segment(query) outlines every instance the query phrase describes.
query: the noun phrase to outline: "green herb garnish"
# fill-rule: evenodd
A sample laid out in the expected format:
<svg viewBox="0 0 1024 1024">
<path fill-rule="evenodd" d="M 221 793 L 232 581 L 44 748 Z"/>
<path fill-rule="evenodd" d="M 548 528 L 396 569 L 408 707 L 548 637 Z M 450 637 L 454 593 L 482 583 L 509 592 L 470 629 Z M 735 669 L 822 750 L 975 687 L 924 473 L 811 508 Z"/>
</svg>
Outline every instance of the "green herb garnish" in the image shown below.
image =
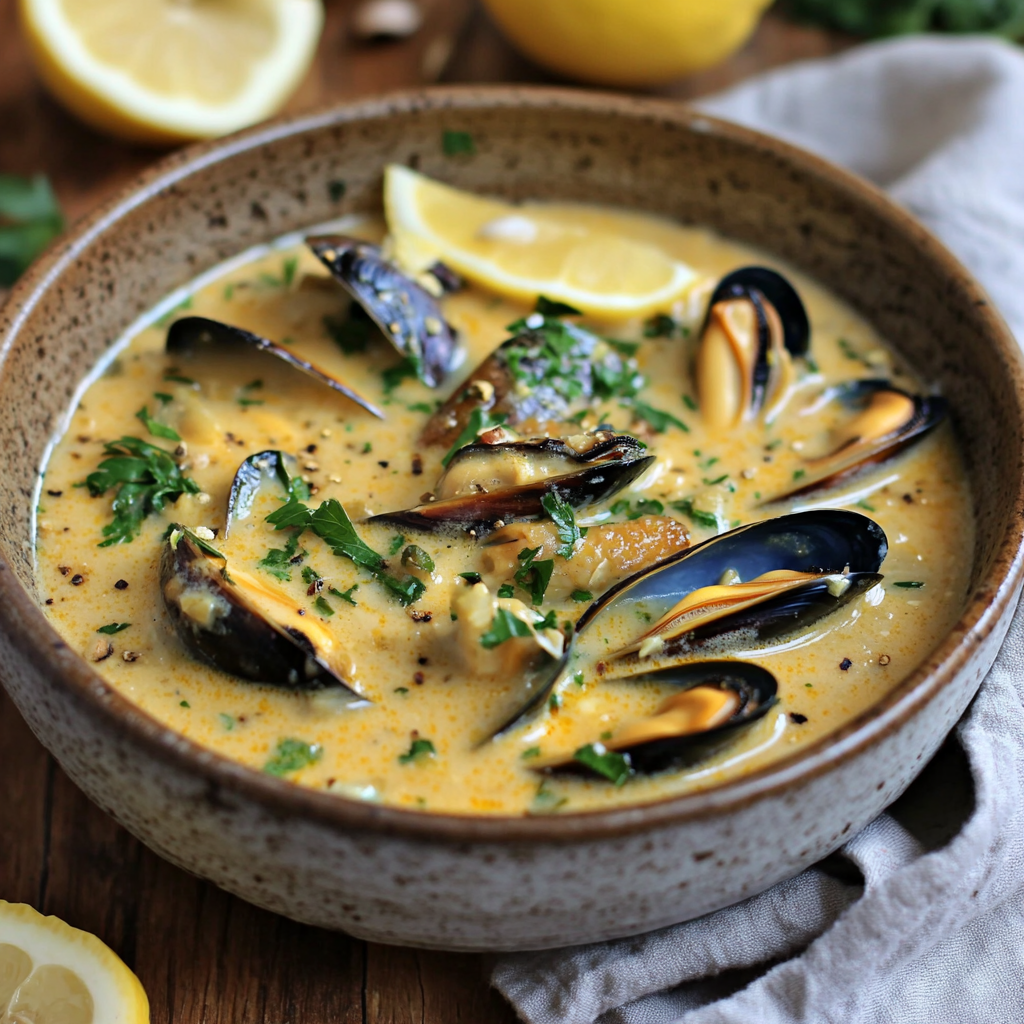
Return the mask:
<svg viewBox="0 0 1024 1024">
<path fill-rule="evenodd" d="M 535 303 L 534 311 L 546 317 L 583 316 L 582 311 L 571 305 L 557 300 L 552 300 L 540 294 Z"/>
<path fill-rule="evenodd" d="M 417 738 L 412 740 L 409 750 L 398 757 L 400 763 L 405 764 L 416 762 L 428 757 L 433 757 L 437 754 L 435 748 L 431 740 L 423 738 Z"/>
<path fill-rule="evenodd" d="M 593 600 L 593 594 L 587 590 L 577 589 L 570 594 L 571 599 L 575 602 L 589 602 Z"/>
<path fill-rule="evenodd" d="M 649 339 L 658 338 L 686 338 L 690 334 L 689 329 L 667 314 L 656 314 L 644 322 L 643 331 L 644 337 Z"/>
<path fill-rule="evenodd" d="M 172 428 L 155 420 L 148 412 L 148 406 L 144 405 L 135 415 L 144 425 L 149 433 L 153 436 L 174 441 L 181 441 L 180 435 Z"/>
<path fill-rule="evenodd" d="M 538 814 L 552 813 L 568 803 L 568 798 L 557 794 L 550 787 L 546 779 L 539 784 L 533 799 L 531 813 Z"/>
<path fill-rule="evenodd" d="M 899 581 L 893 583 L 893 586 L 906 589 L 920 589 L 925 586 L 924 582 L 918 581 Z"/>
<path fill-rule="evenodd" d="M 528 760 L 541 756 L 541 748 L 538 746 L 533 746 L 523 751 L 520 756 L 522 760 Z"/>
<path fill-rule="evenodd" d="M 390 542 L 388 552 L 388 557 L 393 556 L 401 550 L 405 542 L 405 537 L 401 535 L 394 535 Z"/>
<path fill-rule="evenodd" d="M 266 773 L 280 777 L 290 773 L 298 771 L 315 763 L 321 759 L 323 752 L 322 746 L 317 743 L 311 744 L 305 741 L 291 738 L 280 739 L 272 756 L 266 763 L 263 768 Z"/>
<path fill-rule="evenodd" d="M 283 260 L 281 272 L 280 276 L 273 275 L 265 272 L 260 275 L 260 279 L 262 283 L 270 287 L 289 288 L 294 281 L 298 265 L 298 258 L 295 256 L 289 256 Z"/>
<path fill-rule="evenodd" d="M 120 623 L 115 622 L 99 627 L 95 632 L 108 635 L 113 635 L 127 629 L 131 624 L 127 622 Z"/>
<path fill-rule="evenodd" d="M 64 222 L 57 200 L 46 177 L 40 173 L 29 179 L 7 174 L 0 174 L 0 287 L 9 287 L 53 238 L 63 230 Z"/>
<path fill-rule="evenodd" d="M 351 355 L 364 352 L 371 335 L 372 324 L 368 319 L 354 318 L 341 318 L 328 315 L 323 318 L 323 325 L 326 332 L 338 346 L 344 354 Z"/>
<path fill-rule="evenodd" d="M 609 751 L 601 744 L 587 744 L 574 752 L 574 760 L 613 782 L 617 786 L 623 785 L 633 772 L 628 754 L 624 755 L 614 751 Z"/>
<path fill-rule="evenodd" d="M 333 608 L 325 598 L 321 594 L 315 598 L 314 606 L 321 615 L 328 617 L 334 616 L 335 612 Z"/>
<path fill-rule="evenodd" d="M 405 379 L 416 379 L 418 375 L 418 368 L 415 360 L 406 357 L 400 362 L 384 370 L 381 375 L 384 394 L 389 396 Z"/>
<path fill-rule="evenodd" d="M 225 731 L 232 731 L 236 723 L 236 720 L 234 716 L 224 713 L 219 713 L 218 717 Z"/>
<path fill-rule="evenodd" d="M 150 514 L 161 511 L 168 501 L 174 501 L 184 493 L 200 493 L 199 484 L 184 475 L 169 453 L 135 437 L 124 437 L 104 445 L 104 456 L 98 468 L 86 478 L 85 484 L 91 496 L 98 497 L 113 489 L 117 489 L 112 503 L 113 521 L 102 529 L 105 540 L 98 545 L 102 547 L 133 540 L 137 536 L 143 522 Z"/>
<path fill-rule="evenodd" d="M 540 605 L 550 581 L 554 567 L 554 559 L 535 561 L 536 557 L 541 551 L 541 547 L 521 549 L 517 557 L 521 565 L 514 575 L 515 583 L 529 593 L 533 605 Z"/>
<path fill-rule="evenodd" d="M 473 155 L 477 152 L 476 145 L 472 135 L 468 132 L 453 130 L 445 130 L 442 135 L 442 149 L 445 156 Z"/>
<path fill-rule="evenodd" d="M 510 584 L 502 584 L 497 591 L 497 597 L 501 599 L 509 599 L 514 597 L 514 587 Z"/>
<path fill-rule="evenodd" d="M 407 567 L 411 566 L 429 573 L 435 571 L 435 563 L 432 557 L 423 549 L 417 545 L 408 545 L 402 553 L 401 564 Z"/>
<path fill-rule="evenodd" d="M 566 559 L 571 559 L 581 538 L 580 528 L 576 524 L 574 511 L 571 505 L 559 496 L 557 492 L 553 491 L 544 495 L 541 500 L 542 506 L 555 525 L 560 543 L 555 552 Z"/>
<path fill-rule="evenodd" d="M 480 636 L 480 643 L 486 649 L 492 649 L 514 637 L 529 637 L 533 634 L 530 626 L 503 608 L 498 608 L 489 630 Z"/>
<path fill-rule="evenodd" d="M 645 421 L 658 433 L 664 433 L 672 426 L 688 433 L 689 429 L 685 423 L 672 414 L 654 407 L 635 398 L 630 404 L 635 418 Z"/>
<path fill-rule="evenodd" d="M 265 555 L 256 565 L 280 581 L 290 581 L 292 559 L 300 557 L 298 553 L 299 534 L 297 533 L 289 537 L 284 548 L 270 548 Z M 303 569 L 303 578 L 305 578 L 308 567 Z"/>
<path fill-rule="evenodd" d="M 686 516 L 697 525 L 707 528 L 719 529 L 719 518 L 717 514 L 694 508 L 694 498 L 687 498 L 677 502 L 671 503 L 670 507 Z"/>
</svg>

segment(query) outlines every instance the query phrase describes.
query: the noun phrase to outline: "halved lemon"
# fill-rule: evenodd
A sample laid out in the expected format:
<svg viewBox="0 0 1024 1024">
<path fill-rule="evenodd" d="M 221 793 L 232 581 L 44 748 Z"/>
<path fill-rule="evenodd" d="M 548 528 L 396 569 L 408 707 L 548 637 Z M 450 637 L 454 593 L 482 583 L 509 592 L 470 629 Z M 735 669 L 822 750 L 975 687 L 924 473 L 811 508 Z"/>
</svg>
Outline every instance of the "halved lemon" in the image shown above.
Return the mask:
<svg viewBox="0 0 1024 1024">
<path fill-rule="evenodd" d="M 84 121 L 101 130 L 136 142 L 167 143 L 219 136 L 262 120 L 275 112 L 295 89 L 311 62 L 323 25 L 322 0 L 20 0 L 22 18 L 31 50 L 44 83 L 57 98 Z"/>
<path fill-rule="evenodd" d="M 660 223 L 644 217 L 569 205 L 534 203 L 514 205 L 458 190 L 398 165 L 389 165 L 385 172 L 385 212 L 395 257 L 408 272 L 417 273 L 439 259 L 464 276 L 500 294 L 533 302 L 539 295 L 569 303 L 589 315 L 609 319 L 625 319 L 666 309 L 698 278 L 694 270 L 651 241 Z"/>
<path fill-rule="evenodd" d="M 72 927 L 55 917 L 45 917 L 26 905 L 0 901 L 0 1020 L 38 1024 L 148 1024 L 150 1018 L 148 999 L 138 979 L 110 948 L 93 935 Z"/>
</svg>

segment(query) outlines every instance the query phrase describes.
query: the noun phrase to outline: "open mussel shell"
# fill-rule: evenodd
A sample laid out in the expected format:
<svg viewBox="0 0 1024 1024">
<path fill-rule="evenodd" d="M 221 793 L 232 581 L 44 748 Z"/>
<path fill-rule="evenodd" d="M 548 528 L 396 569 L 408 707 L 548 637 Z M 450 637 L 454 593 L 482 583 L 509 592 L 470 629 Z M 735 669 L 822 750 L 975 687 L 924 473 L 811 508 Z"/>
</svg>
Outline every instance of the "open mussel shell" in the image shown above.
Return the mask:
<svg viewBox="0 0 1024 1024">
<path fill-rule="evenodd" d="M 384 412 L 348 385 L 306 360 L 273 341 L 238 327 L 203 317 L 185 317 L 175 321 L 168 330 L 165 349 L 168 353 L 190 356 L 231 346 L 262 352 L 279 360 L 333 389 L 378 418 L 384 419 Z"/>
<path fill-rule="evenodd" d="M 227 673 L 252 682 L 270 684 L 298 691 L 341 687 L 357 695 L 348 680 L 348 661 L 328 632 L 312 619 L 300 618 L 286 600 L 249 575 L 233 569 L 229 572 L 223 555 L 188 529 L 174 523 L 160 561 L 160 582 L 164 603 L 179 639 L 193 656 Z M 270 613 L 267 607 L 275 607 L 281 618 Z"/>
<path fill-rule="evenodd" d="M 633 483 L 654 461 L 637 440 L 629 436 L 610 434 L 583 452 L 558 439 L 547 438 L 489 444 L 479 443 L 465 446 L 456 453 L 437 486 L 438 499 L 411 509 L 375 515 L 369 522 L 384 522 L 401 527 L 432 532 L 455 529 L 468 530 L 481 537 L 501 524 L 538 518 L 546 514 L 542 502 L 546 494 L 555 493 L 575 509 L 604 501 Z"/>
<path fill-rule="evenodd" d="M 443 317 L 439 303 L 423 286 L 410 278 L 384 257 L 379 246 L 346 235 L 310 236 L 306 242 L 332 275 L 373 320 L 399 353 L 413 361 L 420 379 L 429 387 L 436 387 L 443 383 L 453 365 L 457 344 L 455 332 Z M 457 280 L 443 267 L 442 272 L 435 275 L 440 290 L 457 287 Z"/>
<path fill-rule="evenodd" d="M 786 349 L 794 356 L 806 356 L 810 346 L 810 323 L 803 301 L 793 285 L 781 274 L 769 268 L 758 266 L 748 266 L 736 270 L 725 276 L 718 284 L 710 299 L 709 308 L 721 301 L 757 293 L 775 309 L 781 321 Z"/>
<path fill-rule="evenodd" d="M 943 397 L 913 395 L 882 379 L 868 379 L 842 384 L 828 390 L 821 398 L 825 402 L 834 401 L 853 411 L 853 416 L 837 430 L 834 449 L 826 455 L 808 461 L 805 475 L 798 486 L 770 499 L 771 503 L 833 486 L 862 469 L 886 461 L 922 439 L 948 416 L 948 404 Z"/>
<path fill-rule="evenodd" d="M 603 381 L 618 379 L 631 372 L 631 363 L 595 334 L 567 321 L 535 315 L 540 326 L 535 328 L 526 327 L 505 342 L 472 371 L 468 378 L 426 423 L 421 438 L 423 444 L 451 446 L 464 431 L 475 411 L 488 412 L 493 418 L 504 417 L 505 426 L 515 427 L 528 420 L 564 422 L 602 393 Z M 557 334 L 557 348 L 549 344 L 549 334 Z"/>
<path fill-rule="evenodd" d="M 707 758 L 733 739 L 736 732 L 763 717 L 777 702 L 778 685 L 774 676 L 761 666 L 747 662 L 722 660 L 690 663 L 670 667 L 628 678 L 630 683 L 650 682 L 678 686 L 679 692 L 668 697 L 655 714 L 614 731 L 611 737 L 578 750 L 569 756 L 556 755 L 536 763 L 535 770 L 546 773 L 575 773 L 607 778 L 616 774 L 594 770 L 594 762 L 609 751 L 618 755 L 616 781 L 620 783 L 632 773 L 648 774 L 689 766 Z"/>
<path fill-rule="evenodd" d="M 763 410 L 768 420 L 778 412 L 795 379 L 792 357 L 806 355 L 810 336 L 809 322 L 801 299 L 789 282 L 777 272 L 761 267 L 745 267 L 730 274 L 721 281 L 711 296 L 697 351 L 694 370 L 702 417 L 714 428 L 725 429 Z"/>
<path fill-rule="evenodd" d="M 297 482 L 302 482 L 298 472 L 298 461 L 293 455 L 277 450 L 266 450 L 247 457 L 239 467 L 233 479 L 229 494 L 225 527 L 225 536 L 229 535 L 233 525 L 238 521 L 249 518 L 255 503 L 263 490 L 272 487 L 283 491 L 285 497 L 291 494 Z"/>
<path fill-rule="evenodd" d="M 592 604 L 577 623 L 578 637 L 602 622 L 604 636 L 614 619 L 636 624 L 641 616 L 650 627 L 638 627 L 607 655 L 610 659 L 637 653 L 640 658 L 679 654 L 711 638 L 742 629 L 755 641 L 764 642 L 805 627 L 847 603 L 882 579 L 877 573 L 889 549 L 884 531 L 868 517 L 848 511 L 822 510 L 797 513 L 743 526 L 684 551 L 618 584 Z M 733 579 L 760 593 L 746 594 L 728 583 Z"/>
</svg>

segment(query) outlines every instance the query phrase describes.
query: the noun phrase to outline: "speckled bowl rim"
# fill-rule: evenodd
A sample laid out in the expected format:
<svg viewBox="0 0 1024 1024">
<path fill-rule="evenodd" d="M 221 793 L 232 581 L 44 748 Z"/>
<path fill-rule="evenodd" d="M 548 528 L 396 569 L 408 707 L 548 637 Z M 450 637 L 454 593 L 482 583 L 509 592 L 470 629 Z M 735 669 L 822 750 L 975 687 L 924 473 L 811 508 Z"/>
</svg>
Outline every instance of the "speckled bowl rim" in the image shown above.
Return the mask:
<svg viewBox="0 0 1024 1024">
<path fill-rule="evenodd" d="M 301 818 L 338 829 L 415 837 L 437 842 L 548 843 L 591 841 L 730 813 L 832 771 L 900 729 L 949 685 L 1016 598 L 1024 570 L 1024 476 L 1018 481 L 1012 517 L 992 566 L 949 635 L 920 667 L 877 704 L 840 729 L 783 760 L 741 778 L 698 792 L 618 808 L 567 812 L 554 816 L 472 815 L 430 812 L 362 802 L 293 784 L 241 765 L 196 743 L 160 723 L 106 683 L 85 660 L 67 647 L 5 561 L 0 557 L 0 623 L 20 651 L 58 681 L 67 698 L 114 729 L 124 730 L 137 747 L 223 794 L 236 793 L 277 816 Z M 865 205 L 906 237 L 959 288 L 972 297 L 986 329 L 986 343 L 993 346 L 1015 389 L 1024 436 L 1024 359 L 1009 330 L 979 285 L 953 255 L 908 213 L 870 183 L 788 143 L 704 114 L 676 102 L 558 88 L 473 86 L 399 92 L 274 121 L 220 140 L 192 145 L 161 160 L 75 226 L 51 248 L 18 281 L 0 312 L 0 374 L 27 314 L 86 247 L 117 226 L 120 218 L 172 184 L 232 156 L 285 138 L 336 125 L 438 109 L 542 108 L 611 114 L 625 120 L 652 121 L 718 137 L 785 162 L 822 181 L 856 205 Z"/>
</svg>

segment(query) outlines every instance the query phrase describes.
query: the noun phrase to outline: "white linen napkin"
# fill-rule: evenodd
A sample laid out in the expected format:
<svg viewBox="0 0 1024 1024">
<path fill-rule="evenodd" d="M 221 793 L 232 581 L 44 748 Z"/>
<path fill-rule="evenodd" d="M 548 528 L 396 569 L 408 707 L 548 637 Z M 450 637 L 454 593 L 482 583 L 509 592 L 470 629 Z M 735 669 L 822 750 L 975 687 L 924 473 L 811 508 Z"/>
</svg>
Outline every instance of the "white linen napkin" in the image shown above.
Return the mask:
<svg viewBox="0 0 1024 1024">
<path fill-rule="evenodd" d="M 844 881 L 824 864 L 747 901 L 697 920 L 627 940 L 500 958 L 491 979 L 529 1024 L 814 1024 L 955 1024 L 1024 1021 L 1024 604 L 994 666 L 951 741 L 903 798 L 844 847 L 843 854 L 864 876 Z M 787 139 L 873 179 L 920 218 L 963 260 L 994 298 L 1018 338 L 1024 342 L 1024 52 L 992 39 L 922 37 L 865 46 L 840 57 L 776 70 L 699 105 L 705 110 Z"/>
</svg>

